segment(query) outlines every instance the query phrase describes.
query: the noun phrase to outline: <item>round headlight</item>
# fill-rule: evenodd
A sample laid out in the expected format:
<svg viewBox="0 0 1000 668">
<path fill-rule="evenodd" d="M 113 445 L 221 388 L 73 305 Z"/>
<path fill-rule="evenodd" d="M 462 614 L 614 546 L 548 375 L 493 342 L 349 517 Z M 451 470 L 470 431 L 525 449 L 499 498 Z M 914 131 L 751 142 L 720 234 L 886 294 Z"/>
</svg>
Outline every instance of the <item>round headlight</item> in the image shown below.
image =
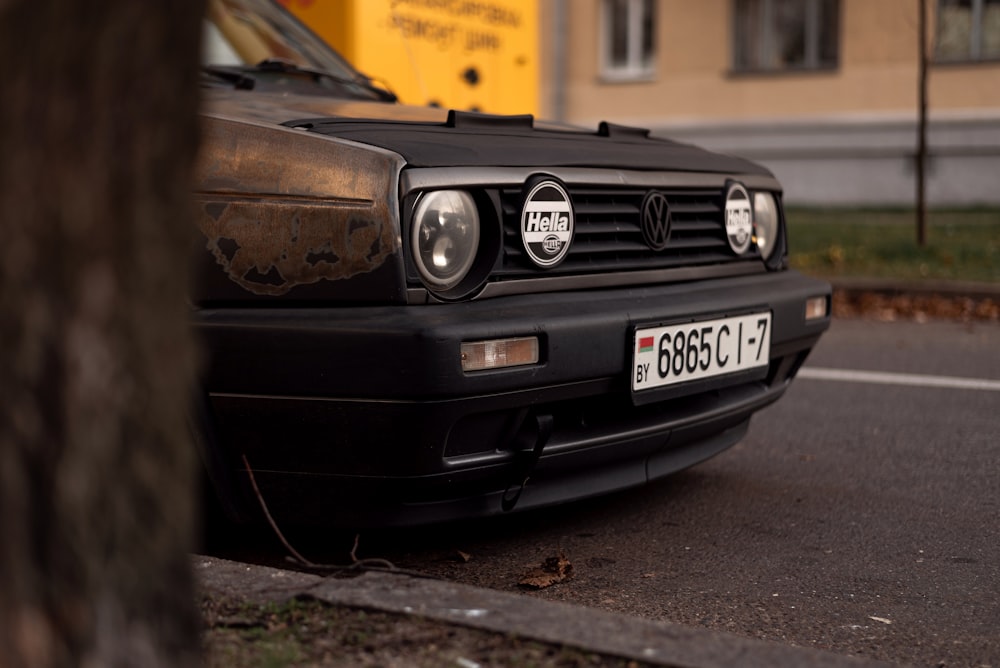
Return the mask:
<svg viewBox="0 0 1000 668">
<path fill-rule="evenodd" d="M 461 191 L 433 191 L 423 195 L 418 202 L 413 219 L 411 238 L 413 256 L 420 275 L 433 289 L 446 290 L 459 284 L 471 268 L 479 245 L 480 227 L 479 217 L 474 200 L 468 193 Z"/>
<path fill-rule="evenodd" d="M 756 245 L 765 261 L 770 258 L 778 244 L 779 217 L 777 204 L 773 194 L 765 192 L 755 192 L 754 197 L 754 232 Z"/>
</svg>

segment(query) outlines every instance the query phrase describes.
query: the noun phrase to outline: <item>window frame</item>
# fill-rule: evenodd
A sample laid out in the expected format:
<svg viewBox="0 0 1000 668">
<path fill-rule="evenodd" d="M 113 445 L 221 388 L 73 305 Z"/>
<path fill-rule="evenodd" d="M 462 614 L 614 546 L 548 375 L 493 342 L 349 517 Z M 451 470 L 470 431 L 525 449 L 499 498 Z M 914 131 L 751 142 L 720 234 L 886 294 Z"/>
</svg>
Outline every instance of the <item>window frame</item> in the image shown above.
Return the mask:
<svg viewBox="0 0 1000 668">
<path fill-rule="evenodd" d="M 628 52 L 625 65 L 616 65 L 613 61 L 611 50 L 614 42 L 613 5 L 614 0 L 602 0 L 600 4 L 599 47 L 599 71 L 601 80 L 610 82 L 652 81 L 656 74 L 657 46 L 657 8 L 658 0 L 626 0 L 626 43 Z M 647 1 L 650 5 L 651 17 L 650 32 L 651 48 L 648 62 L 643 62 L 643 48 L 645 40 L 644 27 L 644 6 Z"/>
<path fill-rule="evenodd" d="M 842 34 L 841 25 L 842 7 L 841 0 L 832 0 L 836 3 L 835 52 L 834 63 L 823 62 L 821 57 L 823 36 L 822 29 L 823 12 L 821 4 L 823 0 L 803 0 L 805 11 L 803 40 L 804 60 L 803 64 L 770 66 L 764 64 L 768 59 L 768 49 L 773 47 L 775 34 L 774 16 L 776 0 L 760 0 L 760 10 L 757 16 L 752 19 L 759 33 L 755 46 L 754 65 L 745 65 L 740 63 L 740 51 L 737 37 L 741 31 L 739 5 L 743 0 L 731 0 L 731 33 L 730 37 L 731 57 L 730 61 L 731 75 L 753 75 L 766 74 L 770 75 L 797 74 L 815 72 L 821 73 L 838 70 L 841 62 L 841 46 Z"/>
<path fill-rule="evenodd" d="M 930 62 L 936 65 L 990 63 L 1000 62 L 1000 52 L 991 54 L 983 54 L 984 40 L 984 10 L 988 0 L 970 0 L 969 27 L 967 50 L 965 54 L 960 56 L 943 56 L 939 52 L 943 22 L 941 21 L 943 5 L 946 0 L 937 0 L 935 7 L 934 44 Z"/>
</svg>

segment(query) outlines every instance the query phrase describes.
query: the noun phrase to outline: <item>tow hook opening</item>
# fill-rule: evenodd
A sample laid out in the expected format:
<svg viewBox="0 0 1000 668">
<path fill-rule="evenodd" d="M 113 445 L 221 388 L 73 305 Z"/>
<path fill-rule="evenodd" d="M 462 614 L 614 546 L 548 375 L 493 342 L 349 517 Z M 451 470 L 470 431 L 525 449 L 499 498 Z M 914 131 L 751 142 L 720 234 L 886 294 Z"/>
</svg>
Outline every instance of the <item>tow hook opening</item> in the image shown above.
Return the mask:
<svg viewBox="0 0 1000 668">
<path fill-rule="evenodd" d="M 511 467 L 511 481 L 505 489 L 501 498 L 501 507 L 504 512 L 508 512 L 514 509 L 552 433 L 554 420 L 552 415 L 544 414 L 526 418 L 512 441 L 514 455 Z"/>
</svg>

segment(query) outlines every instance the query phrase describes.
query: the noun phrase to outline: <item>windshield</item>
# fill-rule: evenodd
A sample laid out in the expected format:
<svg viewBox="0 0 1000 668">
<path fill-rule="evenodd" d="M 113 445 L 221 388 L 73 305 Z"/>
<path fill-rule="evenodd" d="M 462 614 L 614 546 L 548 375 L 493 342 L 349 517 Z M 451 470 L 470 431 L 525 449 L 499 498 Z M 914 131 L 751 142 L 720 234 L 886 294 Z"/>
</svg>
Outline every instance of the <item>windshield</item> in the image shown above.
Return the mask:
<svg viewBox="0 0 1000 668">
<path fill-rule="evenodd" d="M 324 42 L 271 0 L 210 0 L 203 33 L 202 64 L 210 66 L 253 67 L 265 61 L 283 61 L 304 69 L 322 72 L 342 80 L 353 81 L 366 79 Z"/>
</svg>

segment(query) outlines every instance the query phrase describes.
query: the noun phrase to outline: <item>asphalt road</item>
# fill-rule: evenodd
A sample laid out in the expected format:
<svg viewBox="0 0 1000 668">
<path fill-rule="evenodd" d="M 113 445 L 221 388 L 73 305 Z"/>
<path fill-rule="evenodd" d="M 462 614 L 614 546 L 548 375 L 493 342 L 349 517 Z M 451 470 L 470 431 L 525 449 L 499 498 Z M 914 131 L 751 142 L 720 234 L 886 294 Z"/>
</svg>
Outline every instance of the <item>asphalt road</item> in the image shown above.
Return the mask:
<svg viewBox="0 0 1000 668">
<path fill-rule="evenodd" d="M 725 454 L 652 486 L 551 510 L 416 531 L 362 534 L 356 556 L 388 558 L 398 565 L 473 584 L 649 618 L 900 663 L 935 666 L 1000 666 L 1000 326 L 993 324 L 927 323 L 838 320 L 810 359 L 803 373 L 783 399 L 754 418 L 748 438 Z M 526 591 L 517 585 L 526 570 L 559 553 L 573 565 L 573 578 L 539 591 Z M 332 535 L 303 545 L 314 560 L 341 561 L 349 537 Z"/>
</svg>

